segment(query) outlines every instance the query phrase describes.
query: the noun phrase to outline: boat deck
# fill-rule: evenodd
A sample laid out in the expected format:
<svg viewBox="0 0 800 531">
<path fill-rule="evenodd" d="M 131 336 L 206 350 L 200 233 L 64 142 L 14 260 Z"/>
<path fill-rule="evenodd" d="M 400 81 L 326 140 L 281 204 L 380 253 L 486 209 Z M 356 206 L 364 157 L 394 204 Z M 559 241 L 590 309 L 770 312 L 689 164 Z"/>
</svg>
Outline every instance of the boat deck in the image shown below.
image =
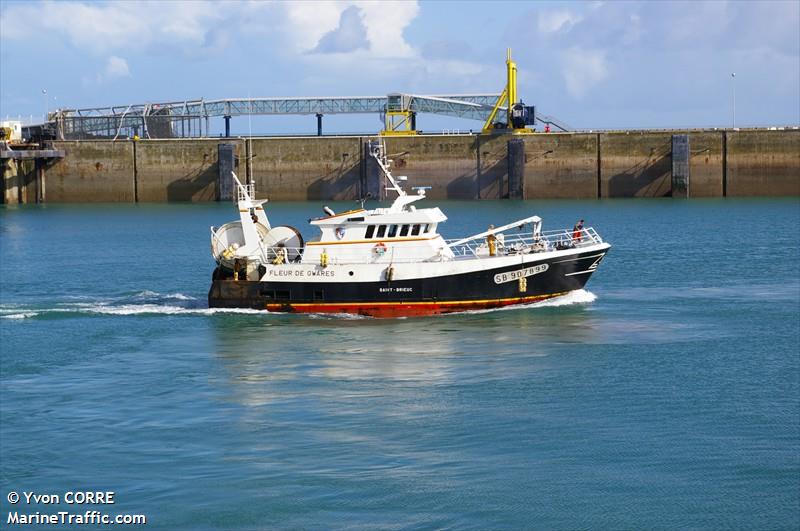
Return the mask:
<svg viewBox="0 0 800 531">
<path fill-rule="evenodd" d="M 391 257 L 390 264 L 486 259 L 499 256 L 539 253 L 571 249 L 578 249 L 602 243 L 602 239 L 594 229 L 590 227 L 577 232 L 566 229 L 536 233 L 530 232 L 510 233 L 497 233 L 495 253 L 490 255 L 489 245 L 485 238 L 466 241 L 451 239 L 445 241 L 453 255 L 436 255 L 421 260 L 415 251 L 419 248 L 410 243 L 395 247 L 390 250 Z M 352 253 L 340 247 L 335 256 L 331 256 L 329 261 L 330 265 L 369 264 L 376 261 L 365 259 L 363 246 L 353 245 Z M 290 263 L 300 263 L 305 248 L 285 247 L 288 255 L 298 257 Z M 277 255 L 278 247 L 269 246 L 261 249 L 266 260 L 273 262 Z"/>
<path fill-rule="evenodd" d="M 496 255 L 528 254 L 532 253 L 581 248 L 601 243 L 603 240 L 593 228 L 589 227 L 576 232 L 568 229 L 541 232 L 537 234 L 531 232 L 514 234 L 504 233 L 497 234 L 496 247 Z M 452 239 L 446 241 L 450 246 L 456 260 L 483 258 L 490 257 L 488 242 L 484 240 L 473 240 L 456 245 L 451 244 L 460 240 Z"/>
</svg>

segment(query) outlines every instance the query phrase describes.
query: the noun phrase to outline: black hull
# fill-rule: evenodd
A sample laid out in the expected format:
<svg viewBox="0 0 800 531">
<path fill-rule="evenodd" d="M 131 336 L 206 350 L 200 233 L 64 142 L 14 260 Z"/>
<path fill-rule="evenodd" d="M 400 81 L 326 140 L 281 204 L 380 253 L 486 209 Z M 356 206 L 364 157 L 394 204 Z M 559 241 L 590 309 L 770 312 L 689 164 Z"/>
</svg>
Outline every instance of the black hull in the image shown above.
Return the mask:
<svg viewBox="0 0 800 531">
<path fill-rule="evenodd" d="M 547 263 L 547 270 L 526 277 L 527 283 L 523 291 L 518 279 L 496 283 L 495 275 L 515 272 L 524 267 L 519 264 L 474 272 L 438 277 L 376 282 L 310 282 L 240 281 L 222 277 L 228 274 L 217 268 L 209 294 L 209 306 L 213 308 L 248 308 L 290 312 L 310 312 L 357 313 L 379 316 L 430 314 L 533 302 L 583 288 L 607 251 L 603 249 L 554 258 L 524 265 L 525 268 Z"/>
</svg>

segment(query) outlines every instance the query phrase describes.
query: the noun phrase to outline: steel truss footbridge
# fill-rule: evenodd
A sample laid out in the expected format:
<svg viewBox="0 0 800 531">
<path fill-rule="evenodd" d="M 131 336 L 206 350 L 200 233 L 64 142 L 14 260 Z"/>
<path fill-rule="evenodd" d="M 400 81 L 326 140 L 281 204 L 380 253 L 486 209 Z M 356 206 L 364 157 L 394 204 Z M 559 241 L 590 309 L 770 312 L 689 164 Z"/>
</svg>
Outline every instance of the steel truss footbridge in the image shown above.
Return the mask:
<svg viewBox="0 0 800 531">
<path fill-rule="evenodd" d="M 60 139 L 103 138 L 127 137 L 137 135 L 144 138 L 210 137 L 210 119 L 220 117 L 225 120 L 225 136 L 230 136 L 230 122 L 232 117 L 274 115 L 317 115 L 317 134 L 322 134 L 322 116 L 328 114 L 366 114 L 409 113 L 413 125 L 417 113 L 428 113 L 484 122 L 489 117 L 498 101 L 500 94 L 422 95 L 396 93 L 385 96 L 350 97 L 245 98 L 208 100 L 201 99 L 160 103 L 149 103 L 79 109 L 63 109 L 49 114 L 48 120 L 55 128 L 55 136 Z"/>
</svg>

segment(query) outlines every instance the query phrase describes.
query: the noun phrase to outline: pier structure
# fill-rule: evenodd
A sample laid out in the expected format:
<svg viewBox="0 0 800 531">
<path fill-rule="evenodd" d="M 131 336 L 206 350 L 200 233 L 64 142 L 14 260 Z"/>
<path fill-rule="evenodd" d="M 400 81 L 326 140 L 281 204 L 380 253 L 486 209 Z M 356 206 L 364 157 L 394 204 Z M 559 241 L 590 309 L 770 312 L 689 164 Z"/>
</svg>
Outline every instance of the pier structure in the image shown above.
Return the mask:
<svg viewBox="0 0 800 531">
<path fill-rule="evenodd" d="M 3 141 L 0 145 L 0 180 L 3 186 L 2 195 L 3 203 L 7 204 L 26 203 L 42 203 L 46 201 L 46 168 L 65 156 L 65 151 L 48 146 L 40 146 L 36 144 L 13 144 Z"/>
<path fill-rule="evenodd" d="M 482 132 L 486 134 L 516 133 L 525 134 L 534 132 L 526 126 L 537 124 L 536 106 L 527 106 L 518 98 L 517 83 L 517 67 L 508 48 L 506 56 L 506 83 L 499 94 L 470 94 L 424 95 L 405 93 L 391 93 L 386 96 L 336 97 L 245 98 L 209 100 L 202 99 L 159 103 L 146 103 L 79 109 L 61 109 L 49 115 L 41 131 L 53 131 L 55 139 L 66 140 L 130 137 L 150 139 L 165 138 L 210 137 L 210 119 L 221 116 L 225 123 L 225 137 L 229 139 L 231 119 L 236 116 L 271 115 L 313 115 L 317 119 L 317 136 L 322 136 L 322 121 L 325 114 L 381 114 L 385 125 L 380 134 L 384 136 L 411 136 L 417 134 L 416 120 L 418 113 L 428 113 L 483 122 Z M 570 128 L 550 116 L 541 115 L 539 120 L 565 132 Z"/>
<path fill-rule="evenodd" d="M 462 94 L 428 95 L 392 93 L 385 96 L 204 99 L 63 110 L 50 113 L 45 124 L 28 127 L 31 134 L 52 141 L 54 152 L 25 155 L 7 149 L 2 157 L 4 202 L 27 202 L 27 183 L 35 183 L 35 201 L 44 201 L 44 172 L 49 171 L 48 202 L 96 202 L 226 201 L 231 199 L 230 176 L 231 170 L 275 200 L 357 200 L 384 198 L 385 185 L 367 147 L 376 136 L 322 136 L 325 114 L 381 114 L 386 127 L 377 134 L 384 137 L 394 167 L 415 185 L 432 187 L 429 197 L 440 199 L 510 199 L 648 197 L 800 196 L 800 130 L 797 126 L 779 128 L 612 131 L 576 131 L 518 99 L 516 66 L 508 49 L 506 57 L 506 82 L 500 94 Z M 231 137 L 231 119 L 255 115 L 314 115 L 317 136 Z M 480 134 L 420 134 L 415 119 L 420 112 L 481 121 Z M 211 136 L 211 118 L 224 119 L 225 137 Z M 528 125 L 549 124 L 541 134 Z"/>
<path fill-rule="evenodd" d="M 800 196 L 800 127 L 725 130 L 703 129 L 515 134 L 469 134 L 390 136 L 384 139 L 396 173 L 408 177 L 409 186 L 430 186 L 430 199 L 593 199 L 604 198 Z M 52 141 L 53 152 L 32 158 L 3 152 L 3 200 L 7 203 L 46 201 L 50 203 L 208 201 L 229 201 L 231 169 L 271 200 L 355 200 L 384 197 L 385 186 L 366 146 L 377 136 L 355 136 L 86 140 Z"/>
<path fill-rule="evenodd" d="M 48 119 L 57 140 L 70 140 L 137 137 L 145 139 L 172 138 L 211 138 L 210 118 L 223 118 L 225 123 L 225 137 L 230 137 L 230 124 L 233 117 L 277 115 L 309 115 L 317 118 L 317 136 L 322 136 L 322 120 L 325 115 L 338 114 L 376 114 L 389 117 L 400 113 L 409 118 L 414 126 L 418 113 L 427 113 L 483 121 L 491 114 L 500 94 L 467 94 L 425 95 L 392 93 L 386 96 L 342 97 L 244 98 L 209 100 L 202 99 L 156 103 L 146 103 L 79 109 L 62 109 L 49 114 Z M 391 123 L 386 129 L 390 133 Z"/>
</svg>

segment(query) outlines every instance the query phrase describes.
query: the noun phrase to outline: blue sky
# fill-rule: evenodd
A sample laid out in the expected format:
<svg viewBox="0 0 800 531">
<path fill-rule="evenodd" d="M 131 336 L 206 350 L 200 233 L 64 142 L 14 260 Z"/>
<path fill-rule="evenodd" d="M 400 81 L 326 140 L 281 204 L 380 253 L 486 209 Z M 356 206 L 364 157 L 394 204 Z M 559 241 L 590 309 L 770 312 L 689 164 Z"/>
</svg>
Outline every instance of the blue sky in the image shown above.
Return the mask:
<svg viewBox="0 0 800 531">
<path fill-rule="evenodd" d="M 586 129 L 701 127 L 731 126 L 735 82 L 737 126 L 797 125 L 800 121 L 800 1 L 714 2 L 369 2 L 166 1 L 50 2 L 0 0 L 0 117 L 43 116 L 44 110 L 199 98 L 384 95 L 393 91 L 426 94 L 499 92 L 504 84 L 505 48 L 511 47 L 519 69 L 519 93 L 523 100 L 573 126 Z M 313 116 L 234 119 L 234 132 L 314 132 L 317 125 Z M 377 116 L 325 116 L 325 131 L 377 131 L 381 126 Z M 479 128 L 481 123 L 421 114 L 418 120 L 419 129 Z"/>
</svg>

